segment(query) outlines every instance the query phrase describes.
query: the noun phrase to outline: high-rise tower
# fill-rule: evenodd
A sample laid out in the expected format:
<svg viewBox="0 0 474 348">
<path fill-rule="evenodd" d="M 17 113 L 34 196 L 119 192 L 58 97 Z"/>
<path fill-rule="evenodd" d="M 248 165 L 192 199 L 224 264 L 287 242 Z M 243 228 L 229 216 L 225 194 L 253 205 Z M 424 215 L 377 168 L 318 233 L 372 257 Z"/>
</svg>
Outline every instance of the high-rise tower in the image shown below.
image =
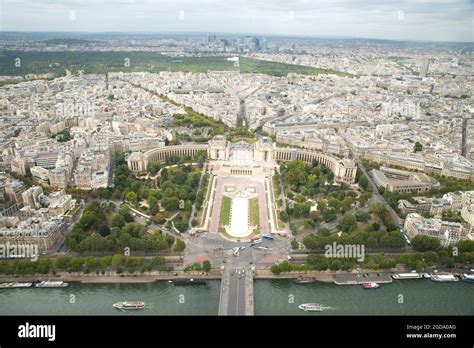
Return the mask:
<svg viewBox="0 0 474 348">
<path fill-rule="evenodd" d="M 420 77 L 424 78 L 427 77 L 430 61 L 427 59 L 422 62 L 422 63 L 420 71 Z"/>
</svg>

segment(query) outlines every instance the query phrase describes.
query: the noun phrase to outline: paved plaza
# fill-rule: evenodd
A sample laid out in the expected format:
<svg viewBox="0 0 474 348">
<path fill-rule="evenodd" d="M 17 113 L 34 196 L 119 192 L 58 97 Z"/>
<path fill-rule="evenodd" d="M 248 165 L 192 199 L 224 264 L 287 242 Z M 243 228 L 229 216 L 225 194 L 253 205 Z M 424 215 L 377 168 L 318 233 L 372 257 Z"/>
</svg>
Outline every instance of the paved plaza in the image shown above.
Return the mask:
<svg viewBox="0 0 474 348">
<path fill-rule="evenodd" d="M 212 204 L 213 209 L 211 215 L 211 219 L 209 227 L 209 232 L 216 233 L 219 231 L 220 214 L 222 203 L 222 198 L 226 191 L 226 187 L 233 187 L 235 192 L 244 192 L 250 187 L 255 188 L 259 203 L 259 213 L 260 229 L 261 233 L 269 233 L 267 203 L 265 193 L 264 178 L 236 177 L 218 177 L 217 180 L 214 201 Z M 237 203 L 237 209 L 235 217 L 239 217 L 236 222 L 241 226 L 245 223 L 248 227 L 248 201 L 246 198 L 246 207 L 243 209 L 243 201 Z M 247 216 L 242 212 L 245 210 L 247 211 Z M 232 221 L 234 221 L 234 215 L 232 215 Z"/>
<path fill-rule="evenodd" d="M 252 233 L 249 227 L 249 200 L 245 194 L 240 194 L 232 198 L 231 211 L 231 222 L 230 227 L 227 231 L 231 236 L 236 237 L 245 237 Z"/>
</svg>

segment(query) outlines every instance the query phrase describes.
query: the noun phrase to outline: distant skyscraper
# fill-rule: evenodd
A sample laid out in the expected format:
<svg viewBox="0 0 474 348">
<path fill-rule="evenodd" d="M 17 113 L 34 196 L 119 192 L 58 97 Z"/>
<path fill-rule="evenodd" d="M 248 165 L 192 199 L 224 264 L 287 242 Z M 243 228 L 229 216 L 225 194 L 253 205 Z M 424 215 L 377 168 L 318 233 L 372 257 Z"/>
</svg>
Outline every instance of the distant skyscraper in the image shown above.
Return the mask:
<svg viewBox="0 0 474 348">
<path fill-rule="evenodd" d="M 261 49 L 264 51 L 268 50 L 267 49 L 267 42 L 265 38 L 265 37 L 262 38 Z"/>
<path fill-rule="evenodd" d="M 217 41 L 217 36 L 215 35 L 209 35 L 207 38 L 207 42 L 209 43 L 213 43 Z"/>
<path fill-rule="evenodd" d="M 246 36 L 243 40 L 244 48 L 250 50 L 254 47 L 254 41 L 252 37 L 248 36 Z"/>
<path fill-rule="evenodd" d="M 424 60 L 422 63 L 420 71 L 420 77 L 425 78 L 427 75 L 429 67 L 430 62 L 428 61 L 430 60 Z"/>
<path fill-rule="evenodd" d="M 105 77 L 105 89 L 108 90 L 109 88 L 109 81 L 108 72 L 106 72 Z"/>
</svg>

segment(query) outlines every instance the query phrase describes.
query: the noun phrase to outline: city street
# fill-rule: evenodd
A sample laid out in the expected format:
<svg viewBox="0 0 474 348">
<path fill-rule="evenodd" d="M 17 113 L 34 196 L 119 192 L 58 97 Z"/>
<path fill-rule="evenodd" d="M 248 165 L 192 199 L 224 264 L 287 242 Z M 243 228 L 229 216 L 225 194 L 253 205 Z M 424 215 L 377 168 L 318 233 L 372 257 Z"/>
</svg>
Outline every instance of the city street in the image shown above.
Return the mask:
<svg viewBox="0 0 474 348">
<path fill-rule="evenodd" d="M 382 204 L 386 208 L 395 224 L 400 228 L 403 228 L 403 221 L 395 212 L 385 199 L 380 193 L 375 183 L 367 171 L 365 167 L 360 159 L 354 156 L 354 160 L 365 175 L 366 176 L 373 191 L 372 197 L 368 201 L 367 205 L 374 203 L 378 203 Z"/>
</svg>

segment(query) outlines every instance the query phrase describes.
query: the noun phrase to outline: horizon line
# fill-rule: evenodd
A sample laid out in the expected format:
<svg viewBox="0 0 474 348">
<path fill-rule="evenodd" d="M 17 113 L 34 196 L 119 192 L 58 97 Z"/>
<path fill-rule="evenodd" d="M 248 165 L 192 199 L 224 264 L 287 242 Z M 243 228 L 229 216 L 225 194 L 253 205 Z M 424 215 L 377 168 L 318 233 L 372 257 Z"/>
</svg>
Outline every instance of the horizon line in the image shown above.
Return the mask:
<svg viewBox="0 0 474 348">
<path fill-rule="evenodd" d="M 461 44 L 474 44 L 474 39 L 471 41 L 444 41 L 426 40 L 394 39 L 371 37 L 367 37 L 328 35 L 314 35 L 292 34 L 253 33 L 249 32 L 227 32 L 205 31 L 188 31 L 164 32 L 142 31 L 63 31 L 32 31 L 10 30 L 0 30 L 0 35 L 4 33 L 11 33 L 32 34 L 36 33 L 45 34 L 89 34 L 110 34 L 117 35 L 121 34 L 144 35 L 184 35 L 188 34 L 199 35 L 242 35 L 246 35 L 270 37 L 296 38 L 315 39 L 349 40 L 362 40 L 385 41 L 415 43 L 438 43 Z"/>
</svg>

